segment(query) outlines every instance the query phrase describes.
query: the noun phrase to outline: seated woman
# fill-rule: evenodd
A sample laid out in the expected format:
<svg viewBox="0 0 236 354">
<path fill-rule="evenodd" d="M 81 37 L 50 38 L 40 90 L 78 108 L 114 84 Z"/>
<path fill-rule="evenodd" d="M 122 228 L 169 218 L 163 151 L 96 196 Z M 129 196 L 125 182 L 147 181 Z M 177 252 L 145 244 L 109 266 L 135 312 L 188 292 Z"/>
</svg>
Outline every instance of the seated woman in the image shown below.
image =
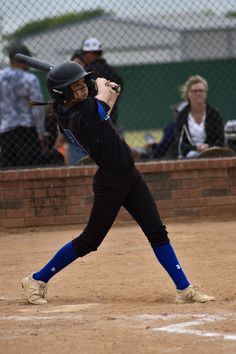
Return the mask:
<svg viewBox="0 0 236 354">
<path fill-rule="evenodd" d="M 188 105 L 178 114 L 176 125 L 176 136 L 178 148 L 178 158 L 192 158 L 197 157 L 211 147 L 224 147 L 224 125 L 223 120 L 219 112 L 214 108 L 209 105 L 206 101 L 208 90 L 208 86 L 207 82 L 202 76 L 197 75 L 191 77 L 186 81 L 181 90 L 182 98 L 188 102 Z"/>
</svg>

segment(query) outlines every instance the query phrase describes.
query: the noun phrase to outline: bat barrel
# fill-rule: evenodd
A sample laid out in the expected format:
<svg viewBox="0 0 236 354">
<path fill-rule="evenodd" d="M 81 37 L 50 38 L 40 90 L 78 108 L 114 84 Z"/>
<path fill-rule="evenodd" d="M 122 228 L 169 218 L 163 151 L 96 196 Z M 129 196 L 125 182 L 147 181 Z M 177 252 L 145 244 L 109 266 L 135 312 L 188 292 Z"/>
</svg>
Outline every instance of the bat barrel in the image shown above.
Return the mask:
<svg viewBox="0 0 236 354">
<path fill-rule="evenodd" d="M 44 62 L 29 56 L 19 53 L 18 52 L 15 56 L 15 60 L 16 59 L 20 62 L 24 63 L 35 69 L 45 72 L 48 72 L 55 66 L 49 63 L 45 62 Z"/>
</svg>

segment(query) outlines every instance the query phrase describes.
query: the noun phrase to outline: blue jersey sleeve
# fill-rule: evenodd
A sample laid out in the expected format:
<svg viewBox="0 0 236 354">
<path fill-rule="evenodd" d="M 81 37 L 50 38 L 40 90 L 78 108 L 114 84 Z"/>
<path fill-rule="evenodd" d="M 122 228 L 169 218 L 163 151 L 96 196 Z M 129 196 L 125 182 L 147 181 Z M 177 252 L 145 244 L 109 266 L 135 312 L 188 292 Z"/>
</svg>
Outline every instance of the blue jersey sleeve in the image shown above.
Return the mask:
<svg viewBox="0 0 236 354">
<path fill-rule="evenodd" d="M 97 99 L 95 99 L 97 104 L 98 112 L 99 116 L 101 120 L 101 121 L 106 120 L 107 120 L 111 117 L 110 116 L 107 112 L 109 111 L 110 107 L 104 102 Z"/>
</svg>

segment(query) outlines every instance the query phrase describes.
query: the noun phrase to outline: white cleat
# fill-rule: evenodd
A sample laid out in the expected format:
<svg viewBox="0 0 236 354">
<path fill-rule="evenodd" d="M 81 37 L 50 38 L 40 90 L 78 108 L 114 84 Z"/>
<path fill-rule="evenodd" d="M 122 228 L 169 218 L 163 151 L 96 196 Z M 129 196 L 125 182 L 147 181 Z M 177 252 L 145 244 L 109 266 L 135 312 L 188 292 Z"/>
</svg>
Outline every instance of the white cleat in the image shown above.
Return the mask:
<svg viewBox="0 0 236 354">
<path fill-rule="evenodd" d="M 190 286 L 183 290 L 177 290 L 177 292 L 176 303 L 180 304 L 185 303 L 195 303 L 193 302 L 203 303 L 216 300 L 215 299 L 215 297 L 206 295 L 202 293 L 200 289 L 196 286 L 190 285 Z"/>
<path fill-rule="evenodd" d="M 47 304 L 47 298 L 46 300 L 47 292 L 47 283 L 40 281 L 34 280 L 31 275 L 29 275 L 22 280 L 22 288 L 25 290 L 27 297 L 29 303 L 37 305 Z"/>
</svg>

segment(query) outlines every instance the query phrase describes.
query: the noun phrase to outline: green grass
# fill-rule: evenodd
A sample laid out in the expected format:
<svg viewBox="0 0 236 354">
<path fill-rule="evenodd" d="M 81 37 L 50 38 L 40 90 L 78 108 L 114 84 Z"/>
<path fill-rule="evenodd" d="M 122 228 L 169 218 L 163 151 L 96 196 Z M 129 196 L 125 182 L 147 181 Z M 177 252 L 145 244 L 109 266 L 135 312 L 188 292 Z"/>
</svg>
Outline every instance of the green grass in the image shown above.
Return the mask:
<svg viewBox="0 0 236 354">
<path fill-rule="evenodd" d="M 143 147 L 146 143 L 144 139 L 144 135 L 147 133 L 151 133 L 153 135 L 157 142 L 159 142 L 162 136 L 162 130 L 140 130 L 138 131 L 125 131 L 125 134 L 124 134 L 126 142 L 132 147 L 139 147 L 137 148 Z"/>
</svg>

